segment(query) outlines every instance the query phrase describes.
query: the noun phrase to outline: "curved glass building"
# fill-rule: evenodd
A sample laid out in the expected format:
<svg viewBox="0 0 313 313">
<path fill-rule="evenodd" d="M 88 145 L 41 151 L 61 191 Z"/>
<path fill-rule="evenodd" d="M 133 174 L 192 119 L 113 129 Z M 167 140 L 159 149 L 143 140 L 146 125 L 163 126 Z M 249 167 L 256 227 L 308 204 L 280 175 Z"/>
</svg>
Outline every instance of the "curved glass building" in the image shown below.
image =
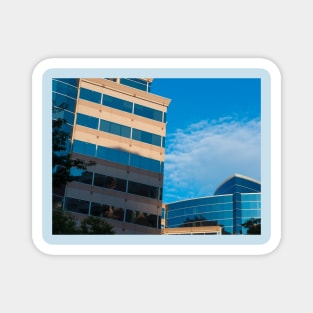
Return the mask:
<svg viewBox="0 0 313 313">
<path fill-rule="evenodd" d="M 185 200 L 165 205 L 162 218 L 163 224 L 163 234 L 193 234 L 197 233 L 210 234 L 247 234 L 248 227 L 244 227 L 247 222 L 251 221 L 260 225 L 261 221 L 261 183 L 251 178 L 239 174 L 235 174 L 218 186 L 213 196 Z"/>
</svg>

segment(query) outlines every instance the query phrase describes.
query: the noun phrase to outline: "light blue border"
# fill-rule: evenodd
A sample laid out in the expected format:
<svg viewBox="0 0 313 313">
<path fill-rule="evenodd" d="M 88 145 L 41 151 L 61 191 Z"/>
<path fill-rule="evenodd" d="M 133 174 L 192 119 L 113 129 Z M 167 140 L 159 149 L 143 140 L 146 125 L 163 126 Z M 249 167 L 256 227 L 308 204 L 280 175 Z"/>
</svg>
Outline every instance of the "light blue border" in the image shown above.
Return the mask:
<svg viewBox="0 0 313 313">
<path fill-rule="evenodd" d="M 43 139 L 42 146 L 42 161 L 43 165 L 42 172 L 42 195 L 43 199 L 42 208 L 42 219 L 43 238 L 48 244 L 57 245 L 150 245 L 258 245 L 268 242 L 271 236 L 270 232 L 271 214 L 271 196 L 270 192 L 271 188 L 271 126 L 271 92 L 270 88 L 271 84 L 270 75 L 266 70 L 258 68 L 240 69 L 171 69 L 167 68 L 157 69 L 94 69 L 78 68 L 72 69 L 55 68 L 44 71 L 42 89 L 43 95 L 42 101 L 43 105 L 42 115 L 43 123 L 42 135 Z M 121 77 L 142 77 L 165 78 L 261 78 L 261 172 L 262 198 L 262 235 L 231 235 L 203 236 L 177 235 L 52 235 L 52 177 L 51 173 L 52 163 L 52 106 L 52 78 L 88 78 Z"/>
</svg>

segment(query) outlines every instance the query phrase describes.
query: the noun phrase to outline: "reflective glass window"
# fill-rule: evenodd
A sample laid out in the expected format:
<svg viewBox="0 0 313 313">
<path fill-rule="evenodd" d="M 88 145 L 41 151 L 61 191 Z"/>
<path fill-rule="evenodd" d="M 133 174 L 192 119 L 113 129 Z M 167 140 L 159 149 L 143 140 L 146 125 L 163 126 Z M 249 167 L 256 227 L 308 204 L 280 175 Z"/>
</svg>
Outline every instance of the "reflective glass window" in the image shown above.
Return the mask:
<svg viewBox="0 0 313 313">
<path fill-rule="evenodd" d="M 158 172 L 163 172 L 162 162 L 148 158 L 133 154 L 130 154 L 130 166 L 141 168 L 149 171 Z"/>
<path fill-rule="evenodd" d="M 132 87 L 143 91 L 147 91 L 147 83 L 146 81 L 134 78 L 121 78 L 120 81 L 121 84 L 126 85 L 130 87 Z"/>
<path fill-rule="evenodd" d="M 95 173 L 94 178 L 94 185 L 97 186 L 120 191 L 125 192 L 126 190 L 126 180 L 113 177 Z"/>
<path fill-rule="evenodd" d="M 158 187 L 156 187 L 140 183 L 129 181 L 128 184 L 128 193 L 129 193 L 142 196 L 147 197 L 154 199 L 158 199 Z"/>
<path fill-rule="evenodd" d="M 56 80 L 72 85 L 76 87 L 78 86 L 78 79 L 76 78 L 55 78 Z"/>
<path fill-rule="evenodd" d="M 95 156 L 96 152 L 96 146 L 93 144 L 77 140 L 74 140 L 73 147 L 73 152 L 82 154 L 90 156 Z"/>
<path fill-rule="evenodd" d="M 122 125 L 116 123 L 103 120 L 100 120 L 100 130 L 106 132 L 121 136 L 128 138 L 130 138 L 130 136 L 131 128 L 126 126 Z"/>
<path fill-rule="evenodd" d="M 97 153 L 97 157 L 100 158 L 110 161 L 120 163 L 126 165 L 128 165 L 129 156 L 129 152 L 114 149 L 100 146 L 98 146 Z"/>
<path fill-rule="evenodd" d="M 103 94 L 102 104 L 113 108 L 127 112 L 132 113 L 132 111 L 133 103 L 125 100 L 114 97 L 107 95 Z"/>
<path fill-rule="evenodd" d="M 83 214 L 88 214 L 89 212 L 89 201 L 82 200 L 68 197 L 66 197 L 65 200 L 65 206 L 64 204 L 65 210 Z"/>
<path fill-rule="evenodd" d="M 136 129 L 133 129 L 132 135 L 132 139 L 140 141 L 146 143 L 158 146 L 161 146 L 161 136 L 140 130 Z"/>
<path fill-rule="evenodd" d="M 242 194 L 242 201 L 260 201 L 261 199 L 261 194 L 257 193 L 259 194 L 255 194 L 251 193 L 252 194 Z"/>
<path fill-rule="evenodd" d="M 74 112 L 75 108 L 76 100 L 60 94 L 53 92 L 52 95 L 52 102 L 53 106 L 57 107 L 61 107 L 72 112 Z"/>
<path fill-rule="evenodd" d="M 60 130 L 65 132 L 68 136 L 68 138 L 70 138 L 72 134 L 73 127 L 71 125 L 67 124 L 63 124 Z"/>
<path fill-rule="evenodd" d="M 80 97 L 81 99 L 101 104 L 101 93 L 84 88 L 80 88 Z"/>
<path fill-rule="evenodd" d="M 98 125 L 99 119 L 91 116 L 80 113 L 77 113 L 76 124 L 90 128 L 94 129 L 98 129 Z"/>
<path fill-rule="evenodd" d="M 151 119 L 162 122 L 162 118 L 163 112 L 137 104 L 135 102 L 134 107 L 134 114 Z"/>
<path fill-rule="evenodd" d="M 90 215 L 101 217 L 123 221 L 124 219 L 124 209 L 122 208 L 116 207 L 109 205 L 91 202 L 91 208 Z"/>
<path fill-rule="evenodd" d="M 53 119 L 64 119 L 66 123 L 73 125 L 74 123 L 74 115 L 73 113 L 66 110 L 54 110 L 53 115 Z"/>
<path fill-rule="evenodd" d="M 158 215 L 148 214 L 143 212 L 132 210 L 126 210 L 126 215 L 125 220 L 126 222 L 140 225 L 157 228 Z"/>
<path fill-rule="evenodd" d="M 79 169 L 75 167 L 72 167 L 70 171 L 70 174 L 73 181 L 75 181 L 91 185 L 92 183 L 93 173 L 85 170 Z"/>
<path fill-rule="evenodd" d="M 261 214 L 260 210 L 242 210 L 241 213 L 241 217 L 244 218 L 255 218 L 260 217 L 260 213 Z"/>
<path fill-rule="evenodd" d="M 54 80 L 52 80 L 52 91 L 54 91 L 68 96 L 72 98 L 77 98 L 77 93 L 78 89 L 75 87 L 66 83 L 60 81 Z"/>
</svg>

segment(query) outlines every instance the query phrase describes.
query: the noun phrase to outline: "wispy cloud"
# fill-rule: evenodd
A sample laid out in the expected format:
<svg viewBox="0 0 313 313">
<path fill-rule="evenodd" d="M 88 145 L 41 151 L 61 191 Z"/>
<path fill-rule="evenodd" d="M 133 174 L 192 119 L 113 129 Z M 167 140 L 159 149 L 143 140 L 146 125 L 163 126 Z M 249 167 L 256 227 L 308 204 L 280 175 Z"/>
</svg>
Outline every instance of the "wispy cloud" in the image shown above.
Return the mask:
<svg viewBox="0 0 313 313">
<path fill-rule="evenodd" d="M 209 121 L 205 120 L 190 125 L 185 129 L 178 129 L 175 133 L 167 135 L 166 154 L 165 160 L 164 201 L 166 203 L 191 198 L 212 195 L 220 183 L 235 173 L 245 175 L 258 180 L 260 179 L 260 162 L 261 158 L 260 133 L 260 120 L 236 120 L 230 117 L 225 117 L 218 120 Z"/>
</svg>

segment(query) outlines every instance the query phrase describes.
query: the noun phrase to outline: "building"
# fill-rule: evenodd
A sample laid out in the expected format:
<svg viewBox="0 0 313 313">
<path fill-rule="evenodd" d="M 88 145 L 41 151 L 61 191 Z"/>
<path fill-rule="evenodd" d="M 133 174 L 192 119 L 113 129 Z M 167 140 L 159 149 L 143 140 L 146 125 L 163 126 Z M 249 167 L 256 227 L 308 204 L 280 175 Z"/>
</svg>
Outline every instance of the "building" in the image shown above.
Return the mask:
<svg viewBox="0 0 313 313">
<path fill-rule="evenodd" d="M 195 199 L 190 199 L 164 205 L 164 209 L 162 215 L 162 234 L 246 234 L 248 229 L 242 226 L 242 225 L 253 218 L 257 223 L 261 224 L 261 183 L 244 175 L 235 174 L 218 186 L 213 196 L 204 197 Z"/>
<path fill-rule="evenodd" d="M 146 78 L 136 79 L 86 78 L 76 79 L 60 79 L 56 78 L 52 80 L 53 119 L 64 118 L 67 123 L 61 127 L 70 135 L 65 151 L 57 153 L 70 153 L 73 159 L 79 159 L 94 164 L 85 168 L 71 167 L 71 173 L 73 180 L 61 188 L 53 188 L 53 208 L 72 212 L 79 220 L 89 215 L 101 217 L 113 226 L 116 234 L 161 234 L 162 198 L 166 127 L 166 118 L 167 110 L 170 100 L 161 96 L 150 93 L 150 87 L 153 79 Z"/>
</svg>

